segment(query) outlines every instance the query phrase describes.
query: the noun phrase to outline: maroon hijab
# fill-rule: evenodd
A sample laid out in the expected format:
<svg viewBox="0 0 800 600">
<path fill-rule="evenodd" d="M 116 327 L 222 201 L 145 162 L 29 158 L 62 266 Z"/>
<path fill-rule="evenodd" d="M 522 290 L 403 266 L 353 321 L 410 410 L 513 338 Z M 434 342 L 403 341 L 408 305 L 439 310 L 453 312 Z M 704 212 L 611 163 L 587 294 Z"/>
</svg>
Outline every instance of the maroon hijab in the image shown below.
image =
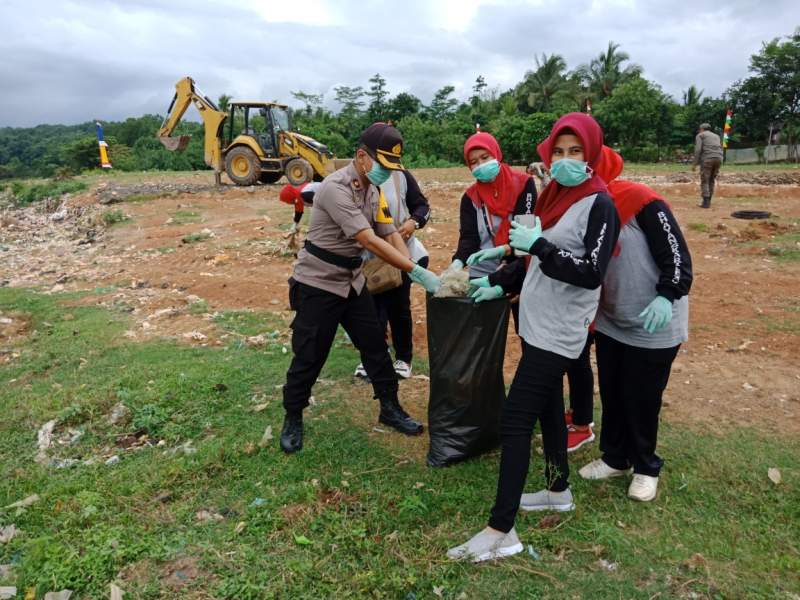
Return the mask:
<svg viewBox="0 0 800 600">
<path fill-rule="evenodd" d="M 546 166 L 550 167 L 554 143 L 558 136 L 564 134 L 572 134 L 580 139 L 584 150 L 584 159 L 593 170 L 602 158 L 603 133 L 598 123 L 589 115 L 573 112 L 562 116 L 554 125 L 549 136 L 537 148 L 539 155 Z M 580 185 L 572 187 L 564 186 L 553 179 L 543 191 L 536 203 L 535 214 L 540 217 L 543 229 L 550 229 L 574 203 L 594 193 L 607 192 L 607 186 L 600 177 L 592 173 L 591 177 Z"/>
<path fill-rule="evenodd" d="M 496 139 L 490 133 L 480 132 L 468 137 L 464 147 L 464 157 L 467 165 L 469 152 L 477 148 L 486 149 L 500 164 L 500 170 L 494 181 L 486 183 L 477 182 L 467 189 L 466 193 L 477 209 L 485 205 L 490 214 L 501 217 L 502 221 L 500 226 L 495 233 L 494 242 L 496 246 L 505 244 L 509 242 L 510 223 L 508 216 L 513 214 L 517 199 L 524 189 L 529 179 L 528 175 L 514 170 L 502 162 L 502 152 Z"/>
</svg>

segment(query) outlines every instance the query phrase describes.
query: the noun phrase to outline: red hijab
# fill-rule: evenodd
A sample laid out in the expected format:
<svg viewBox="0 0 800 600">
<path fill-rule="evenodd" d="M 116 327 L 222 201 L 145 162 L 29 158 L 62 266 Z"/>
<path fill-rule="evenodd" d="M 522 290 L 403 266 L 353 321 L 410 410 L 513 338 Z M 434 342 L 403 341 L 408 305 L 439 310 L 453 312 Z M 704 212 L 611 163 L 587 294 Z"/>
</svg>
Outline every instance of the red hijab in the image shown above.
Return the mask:
<svg viewBox="0 0 800 600">
<path fill-rule="evenodd" d="M 468 138 L 464 146 L 464 161 L 469 164 L 468 156 L 471 151 L 477 148 L 486 149 L 500 164 L 500 170 L 494 181 L 486 183 L 477 182 L 468 188 L 466 193 L 477 209 L 481 208 L 485 205 L 489 213 L 502 219 L 501 224 L 494 236 L 495 247 L 509 242 L 510 222 L 509 215 L 513 214 L 518 197 L 524 189 L 529 179 L 529 175 L 514 170 L 502 162 L 502 152 L 496 139 L 490 134 L 483 132 L 479 132 Z"/>
<path fill-rule="evenodd" d="M 304 206 L 301 195 L 302 190 L 309 184 L 305 183 L 298 186 L 293 186 L 288 184 L 283 187 L 279 193 L 279 198 L 281 202 L 295 206 L 296 212 L 303 212 Z"/>
<path fill-rule="evenodd" d="M 554 143 L 559 135 L 571 133 L 580 139 L 584 150 L 584 159 L 593 170 L 600 160 L 603 143 L 603 133 L 598 123 L 589 115 L 574 112 L 562 116 L 554 125 L 549 136 L 537 148 L 539 154 L 546 167 L 550 167 Z M 543 229 L 548 229 L 557 223 L 566 211 L 575 203 L 584 198 L 593 194 L 608 191 L 605 182 L 593 173 L 588 180 L 577 186 L 572 187 L 560 185 L 554 178 L 543 191 L 536 202 L 535 214 L 540 217 Z"/>
<path fill-rule="evenodd" d="M 655 191 L 646 185 L 624 180 L 615 179 L 622 173 L 624 163 L 622 157 L 611 148 L 603 145 L 601 158 L 595 170 L 596 175 L 600 176 L 608 185 L 608 192 L 612 197 L 620 217 L 622 228 L 649 203 L 656 200 L 663 200 Z"/>
</svg>

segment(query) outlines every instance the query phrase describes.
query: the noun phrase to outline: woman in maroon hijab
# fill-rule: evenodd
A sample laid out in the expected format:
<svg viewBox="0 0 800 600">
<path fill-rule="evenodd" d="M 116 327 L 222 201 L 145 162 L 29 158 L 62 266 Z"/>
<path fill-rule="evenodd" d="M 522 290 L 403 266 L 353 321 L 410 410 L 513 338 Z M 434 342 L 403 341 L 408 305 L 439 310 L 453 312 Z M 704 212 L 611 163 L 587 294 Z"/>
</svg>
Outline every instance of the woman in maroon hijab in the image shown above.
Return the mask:
<svg viewBox="0 0 800 600">
<path fill-rule="evenodd" d="M 531 213 L 535 204 L 537 194 L 534 179 L 524 173 L 513 169 L 503 162 L 502 151 L 496 139 L 488 133 L 480 132 L 469 137 L 464 146 L 464 160 L 477 181 L 466 190 L 461 200 L 460 211 L 460 226 L 458 246 L 448 270 L 459 270 L 468 264 L 471 278 L 484 278 L 481 288 L 490 288 L 487 276 L 492 275 L 503 265 L 503 260 L 515 260 L 508 242 L 513 215 Z"/>
<path fill-rule="evenodd" d="M 487 527 L 465 543 L 448 551 L 449 558 L 479 561 L 512 555 L 523 549 L 514 529 L 514 521 L 519 508 L 530 511 L 549 510 L 566 511 L 574 509 L 573 497 L 568 485 L 567 434 L 561 390 L 563 375 L 584 349 L 589 327 L 598 308 L 601 284 L 619 234 L 619 218 L 602 178 L 594 176 L 594 168 L 600 160 L 603 143 L 603 131 L 590 115 L 570 113 L 557 121 L 548 138 L 538 146 L 539 154 L 554 177 L 536 203 L 534 228 L 512 223 L 509 239 L 511 247 L 532 254 L 520 297 L 520 335 L 523 340 L 523 353 L 505 404 L 501 424 L 502 451 L 496 500 Z M 535 493 L 522 494 L 529 466 L 532 433 L 537 421 L 541 422 L 545 461 L 545 488 Z"/>
</svg>

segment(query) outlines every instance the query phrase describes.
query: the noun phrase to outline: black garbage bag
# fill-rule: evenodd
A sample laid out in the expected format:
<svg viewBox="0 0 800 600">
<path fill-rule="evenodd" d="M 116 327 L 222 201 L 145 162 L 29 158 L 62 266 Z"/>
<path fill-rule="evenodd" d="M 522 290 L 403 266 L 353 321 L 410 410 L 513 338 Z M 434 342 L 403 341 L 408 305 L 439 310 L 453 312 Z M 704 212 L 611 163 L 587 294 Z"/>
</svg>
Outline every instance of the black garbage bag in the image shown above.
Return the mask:
<svg viewBox="0 0 800 600">
<path fill-rule="evenodd" d="M 499 440 L 499 420 L 505 397 L 503 366 L 509 316 L 509 303 L 505 298 L 476 304 L 470 298 L 436 298 L 429 294 L 427 298 L 427 327 L 430 373 L 430 388 L 428 414 L 430 441 L 427 463 L 434 467 L 441 467 L 479 454 L 496 446 Z"/>
</svg>

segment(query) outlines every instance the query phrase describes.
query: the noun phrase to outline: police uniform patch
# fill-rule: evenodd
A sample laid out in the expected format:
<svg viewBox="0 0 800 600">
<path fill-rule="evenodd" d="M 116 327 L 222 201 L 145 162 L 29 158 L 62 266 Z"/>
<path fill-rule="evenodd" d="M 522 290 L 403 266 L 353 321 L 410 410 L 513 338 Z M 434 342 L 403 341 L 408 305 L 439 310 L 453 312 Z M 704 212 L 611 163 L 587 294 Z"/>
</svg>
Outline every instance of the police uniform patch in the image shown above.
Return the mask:
<svg viewBox="0 0 800 600">
<path fill-rule="evenodd" d="M 376 217 L 376 223 L 383 224 L 393 224 L 393 219 L 383 192 L 383 190 L 380 190 L 379 199 L 379 203 L 377 212 Z"/>
</svg>

